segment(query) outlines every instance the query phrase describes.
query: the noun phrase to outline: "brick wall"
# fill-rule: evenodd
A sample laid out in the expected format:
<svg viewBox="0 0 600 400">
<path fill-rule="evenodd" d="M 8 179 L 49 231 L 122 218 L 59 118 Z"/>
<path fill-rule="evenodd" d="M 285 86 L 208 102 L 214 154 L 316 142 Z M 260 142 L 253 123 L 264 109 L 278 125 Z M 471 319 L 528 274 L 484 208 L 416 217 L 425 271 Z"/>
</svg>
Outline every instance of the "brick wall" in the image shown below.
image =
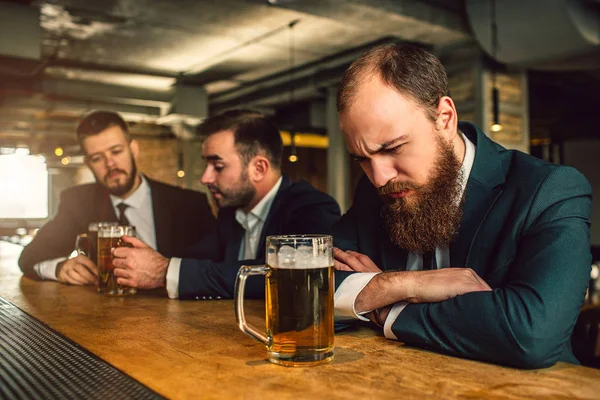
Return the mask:
<svg viewBox="0 0 600 400">
<path fill-rule="evenodd" d="M 454 48 L 439 57 L 447 71 L 451 95 L 455 103 L 460 120 L 474 123 L 484 131 L 493 140 L 508 148 L 529 152 L 529 130 L 527 80 L 527 74 L 523 71 L 515 71 L 498 73 L 496 78 L 500 96 L 499 116 L 503 129 L 498 132 L 492 132 L 491 127 L 493 122 L 492 81 L 492 76 L 490 68 L 479 48 L 468 45 L 461 48 Z"/>
<path fill-rule="evenodd" d="M 137 163 L 139 171 L 144 173 L 149 177 L 158 181 L 185 188 L 206 192 L 205 186 L 200 183 L 200 178 L 204 169 L 204 163 L 201 157 L 201 141 L 179 141 L 176 139 L 140 139 L 136 138 L 140 147 L 140 152 Z M 183 169 L 186 175 L 181 178 L 177 176 L 178 166 L 178 155 L 180 151 L 183 153 Z"/>
<path fill-rule="evenodd" d="M 529 135 L 526 78 L 525 72 L 501 73 L 497 74 L 496 80 L 499 93 L 499 119 L 503 129 L 498 132 L 489 132 L 490 137 L 505 147 L 520 150 L 525 152 L 529 152 Z M 489 71 L 485 76 L 486 81 L 484 87 L 486 87 L 485 96 L 486 111 L 485 120 L 491 125 L 493 120 L 492 93 L 493 84 L 492 79 L 492 75 Z"/>
<path fill-rule="evenodd" d="M 138 170 L 152 179 L 174 185 L 182 185 L 177 176 L 177 141 L 173 139 L 136 139 L 139 144 L 140 150 L 137 162 Z"/>
</svg>

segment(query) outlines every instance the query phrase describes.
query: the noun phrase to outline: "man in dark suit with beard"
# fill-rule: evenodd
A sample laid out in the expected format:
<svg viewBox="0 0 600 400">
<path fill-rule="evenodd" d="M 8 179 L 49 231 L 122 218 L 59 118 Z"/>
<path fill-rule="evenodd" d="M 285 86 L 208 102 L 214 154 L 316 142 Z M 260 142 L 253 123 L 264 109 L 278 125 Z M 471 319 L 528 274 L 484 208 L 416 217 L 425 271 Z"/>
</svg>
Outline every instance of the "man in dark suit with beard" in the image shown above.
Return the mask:
<svg viewBox="0 0 600 400">
<path fill-rule="evenodd" d="M 584 299 L 591 268 L 590 239 L 591 188 L 584 176 L 573 168 L 547 163 L 520 152 L 506 149 L 489 139 L 483 131 L 472 124 L 459 121 L 454 102 L 449 96 L 447 75 L 439 60 L 425 50 L 409 45 L 387 45 L 370 50 L 354 62 L 344 75 L 338 95 L 340 125 L 349 151 L 367 175 L 357 186 L 353 205 L 334 229 L 336 278 L 335 308 L 338 321 L 369 320 L 380 326 L 387 338 L 453 355 L 523 368 L 547 367 L 558 361 L 577 362 L 570 348 L 570 337 Z"/>
<path fill-rule="evenodd" d="M 23 251 L 19 260 L 19 265 L 26 276 L 52 280 L 78 285 L 92 284 L 97 281 L 97 267 L 87 256 L 81 255 L 68 259 L 68 255 L 72 252 L 77 234 L 87 232 L 91 222 L 115 222 L 136 226 L 138 237 L 149 246 L 171 256 L 179 255 L 189 246 L 213 231 L 216 225 L 205 194 L 172 186 L 149 179 L 137 171 L 136 162 L 139 152 L 139 144 L 130 137 L 125 121 L 116 113 L 107 111 L 96 111 L 85 117 L 77 127 L 77 137 L 85 156 L 85 162 L 96 178 L 96 183 L 69 188 L 62 193 L 57 215 L 38 232 L 34 239 Z"/>
<path fill-rule="evenodd" d="M 281 171 L 282 154 L 283 148 L 279 130 L 261 114 L 246 110 L 233 110 L 210 118 L 200 126 L 200 134 L 207 136 L 203 144 L 202 156 L 208 163 L 201 182 L 207 185 L 220 208 L 217 232 L 194 246 L 183 259 L 169 258 L 147 247 L 135 238 L 125 238 L 136 247 L 115 249 L 115 273 L 119 283 L 127 286 L 147 289 L 166 286 L 170 298 L 232 298 L 237 273 L 241 265 L 263 264 L 265 260 L 265 240 L 267 235 L 298 234 L 328 234 L 340 215 L 339 207 L 334 199 L 303 181 L 292 183 Z M 264 279 L 254 278 L 249 280 L 246 292 L 250 297 L 264 296 Z"/>
</svg>

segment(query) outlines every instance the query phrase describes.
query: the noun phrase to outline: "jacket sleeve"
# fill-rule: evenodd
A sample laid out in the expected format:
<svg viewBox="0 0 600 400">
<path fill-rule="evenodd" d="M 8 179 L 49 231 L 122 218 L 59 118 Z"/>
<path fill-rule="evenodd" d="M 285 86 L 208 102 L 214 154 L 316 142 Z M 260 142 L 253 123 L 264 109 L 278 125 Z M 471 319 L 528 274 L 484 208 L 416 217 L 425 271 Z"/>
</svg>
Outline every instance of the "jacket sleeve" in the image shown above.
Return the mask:
<svg viewBox="0 0 600 400">
<path fill-rule="evenodd" d="M 65 257 L 69 255 L 75 247 L 75 239 L 78 233 L 78 226 L 74 217 L 74 211 L 76 207 L 70 199 L 68 192 L 62 192 L 61 198 L 57 215 L 40 229 L 32 241 L 23 249 L 18 262 L 21 269 L 24 275 L 30 278 L 39 279 L 34 269 L 34 265 L 40 262 L 60 257 Z"/>
<path fill-rule="evenodd" d="M 205 259 L 191 258 L 182 259 L 180 271 L 179 298 L 190 298 L 212 296 L 212 297 L 233 298 L 235 282 L 239 268 L 243 265 L 251 265 L 264 264 L 264 259 L 258 259 L 230 262 L 217 262 Z M 340 214 L 339 207 L 333 198 L 324 195 L 310 202 L 297 201 L 301 205 L 294 209 L 286 219 L 281 234 L 330 234 L 333 226 L 338 219 Z M 249 277 L 246 287 L 246 297 L 253 298 L 264 298 L 264 277 Z M 200 251 L 206 251 L 198 248 L 196 255 L 201 255 Z M 221 247 L 225 246 L 221 242 Z"/>
<path fill-rule="evenodd" d="M 399 340 L 405 343 L 448 353 L 454 355 L 522 368 L 546 368 L 561 359 L 562 352 L 568 352 L 571 334 L 582 304 L 589 277 L 591 264 L 589 220 L 591 211 L 591 188 L 583 176 L 572 168 L 561 167 L 553 170 L 540 185 L 534 197 L 522 232 L 518 239 L 518 250 L 508 274 L 507 284 L 490 292 L 471 293 L 438 303 L 408 305 L 393 323 L 392 330 Z"/>
<path fill-rule="evenodd" d="M 221 247 L 219 238 L 220 236 L 218 232 L 213 232 L 213 233 L 203 237 L 203 239 L 186 248 L 186 250 L 179 256 L 185 258 L 205 259 L 215 261 L 219 261 L 222 252 L 220 251 Z"/>
<path fill-rule="evenodd" d="M 198 235 L 198 239 L 203 239 L 211 236 L 215 232 L 217 227 L 217 223 L 215 218 L 211 210 L 207 197 L 204 193 L 197 193 L 196 196 L 195 207 L 194 211 L 195 217 L 199 224 L 194 228 L 199 230 Z"/>
</svg>

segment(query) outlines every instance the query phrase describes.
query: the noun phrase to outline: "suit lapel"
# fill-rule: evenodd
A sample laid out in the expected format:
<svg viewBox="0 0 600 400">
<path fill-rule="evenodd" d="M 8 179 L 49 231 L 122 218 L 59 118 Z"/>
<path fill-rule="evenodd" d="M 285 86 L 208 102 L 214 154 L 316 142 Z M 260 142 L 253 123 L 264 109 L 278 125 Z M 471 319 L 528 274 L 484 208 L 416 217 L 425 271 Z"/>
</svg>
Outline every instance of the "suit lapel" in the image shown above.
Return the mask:
<svg viewBox="0 0 600 400">
<path fill-rule="evenodd" d="M 466 266 L 469 262 L 469 257 L 474 239 L 482 223 L 502 192 L 502 186 L 505 180 L 505 170 L 494 144 L 486 137 L 484 133 L 471 124 L 465 123 L 460 123 L 459 128 L 476 146 L 476 150 L 474 162 L 467 184 L 463 208 L 464 212 L 457 236 L 450 246 L 450 260 L 451 266 Z"/>
<path fill-rule="evenodd" d="M 276 195 L 272 203 L 266 220 L 263 226 L 261 233 L 256 256 L 257 259 L 264 258 L 265 254 L 266 237 L 271 234 L 276 234 L 280 233 L 280 230 L 274 229 L 277 227 L 273 224 L 280 222 L 282 218 L 275 218 L 274 216 L 278 215 L 280 209 L 285 209 L 285 203 L 283 194 L 287 188 L 289 188 L 292 184 L 289 178 L 284 173 L 282 176 L 282 182 Z"/>
<path fill-rule="evenodd" d="M 469 182 L 465 195 L 466 199 L 462 209 L 467 210 L 463 216 L 459 229 L 458 234 L 450 246 L 450 266 L 466 266 L 468 263 L 468 258 L 474 238 L 479 228 L 489 211 L 493 206 L 499 196 L 502 192 L 501 188 L 490 189 L 482 186 L 475 182 Z"/>
<path fill-rule="evenodd" d="M 146 179 L 150 187 L 154 220 L 155 235 L 156 235 L 157 250 L 163 254 L 172 254 L 173 242 L 172 243 L 173 237 L 172 233 L 173 231 L 171 214 L 172 206 L 168 205 L 168 200 L 162 192 L 158 183 L 146 177 Z"/>
<path fill-rule="evenodd" d="M 241 244 L 245 231 L 235 218 L 235 211 L 230 218 L 230 226 L 227 230 L 228 234 L 226 236 L 225 241 L 226 245 L 225 250 L 225 261 L 231 262 L 239 260 L 238 259 Z"/>
</svg>

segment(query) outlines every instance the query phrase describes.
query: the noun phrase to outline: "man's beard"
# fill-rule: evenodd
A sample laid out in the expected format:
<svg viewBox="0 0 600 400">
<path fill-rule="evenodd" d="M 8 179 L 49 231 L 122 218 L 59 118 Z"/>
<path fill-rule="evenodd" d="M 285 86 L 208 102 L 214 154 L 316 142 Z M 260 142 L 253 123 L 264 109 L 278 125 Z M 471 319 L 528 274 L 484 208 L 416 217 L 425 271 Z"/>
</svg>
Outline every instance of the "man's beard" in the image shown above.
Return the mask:
<svg viewBox="0 0 600 400">
<path fill-rule="evenodd" d="M 249 181 L 247 170 L 244 170 L 241 174 L 236 187 L 228 189 L 219 189 L 216 185 L 208 184 L 207 187 L 213 193 L 218 193 L 223 197 L 215 200 L 220 208 L 229 207 L 243 208 L 247 206 L 254 198 L 256 194 L 256 190 Z"/>
<path fill-rule="evenodd" d="M 104 180 L 110 193 L 115 196 L 120 197 L 130 192 L 133 187 L 135 183 L 135 179 L 137 175 L 137 167 L 134 159 L 132 155 L 131 160 L 132 169 L 129 175 L 125 170 L 119 169 L 113 169 L 107 172 L 105 176 Z M 115 171 L 121 172 L 126 175 L 126 181 L 122 185 L 117 183 L 117 186 L 112 187 L 108 186 L 107 177 Z"/>
<path fill-rule="evenodd" d="M 463 175 L 460 163 L 454 154 L 452 146 L 441 138 L 438 139 L 439 154 L 436 158 L 428 183 L 420 187 L 410 182 L 390 182 L 379 189 L 379 193 L 388 203 L 382 210 L 382 216 L 391 240 L 394 244 L 413 253 L 423 253 L 449 244 L 458 230 L 462 216 L 463 195 L 461 195 Z M 397 199 L 391 198 L 390 194 L 412 189 L 416 192 L 410 196 Z"/>
</svg>

